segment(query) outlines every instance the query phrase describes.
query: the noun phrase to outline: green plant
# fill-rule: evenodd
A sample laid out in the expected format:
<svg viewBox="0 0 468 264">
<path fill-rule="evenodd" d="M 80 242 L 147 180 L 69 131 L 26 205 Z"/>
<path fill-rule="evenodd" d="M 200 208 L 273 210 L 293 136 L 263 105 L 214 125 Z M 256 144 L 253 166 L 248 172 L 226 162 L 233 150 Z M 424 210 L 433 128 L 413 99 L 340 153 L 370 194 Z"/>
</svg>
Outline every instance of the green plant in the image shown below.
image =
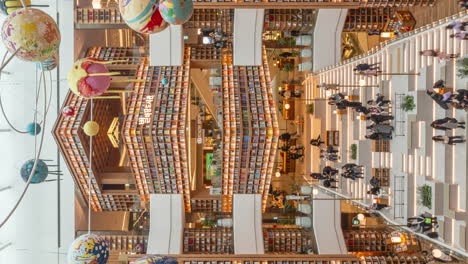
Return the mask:
<svg viewBox="0 0 468 264">
<path fill-rule="evenodd" d="M 216 226 L 216 222 L 212 220 L 206 219 L 205 220 L 204 219 L 202 223 L 203 227 L 205 227 L 212 228 Z"/>
<path fill-rule="evenodd" d="M 294 71 L 295 66 L 294 65 L 293 63 L 286 63 L 283 67 L 283 71 L 287 72 L 291 72 Z"/>
<path fill-rule="evenodd" d="M 425 185 L 418 187 L 419 197 L 420 195 L 420 201 L 422 205 L 430 209 L 432 208 L 432 187 L 428 185 Z"/>
<path fill-rule="evenodd" d="M 315 104 L 311 103 L 307 105 L 307 112 L 312 115 L 314 114 L 314 105 Z"/>
<path fill-rule="evenodd" d="M 282 38 L 278 39 L 278 44 L 282 46 L 294 46 L 296 45 L 296 41 L 295 38 Z"/>
<path fill-rule="evenodd" d="M 407 112 L 412 110 L 415 109 L 416 106 L 414 102 L 414 97 L 412 96 L 406 96 L 404 99 L 404 101 L 401 106 L 402 109 Z"/>
<path fill-rule="evenodd" d="M 461 78 L 467 78 L 468 76 L 468 56 L 467 58 L 459 59 L 457 63 L 458 69 L 457 69 L 458 71 L 457 76 Z"/>
<path fill-rule="evenodd" d="M 285 225 L 291 225 L 295 224 L 295 219 L 279 219 L 278 222 L 278 224 Z"/>
<path fill-rule="evenodd" d="M 351 159 L 356 160 L 357 158 L 357 151 L 358 149 L 357 144 L 351 144 Z"/>
</svg>

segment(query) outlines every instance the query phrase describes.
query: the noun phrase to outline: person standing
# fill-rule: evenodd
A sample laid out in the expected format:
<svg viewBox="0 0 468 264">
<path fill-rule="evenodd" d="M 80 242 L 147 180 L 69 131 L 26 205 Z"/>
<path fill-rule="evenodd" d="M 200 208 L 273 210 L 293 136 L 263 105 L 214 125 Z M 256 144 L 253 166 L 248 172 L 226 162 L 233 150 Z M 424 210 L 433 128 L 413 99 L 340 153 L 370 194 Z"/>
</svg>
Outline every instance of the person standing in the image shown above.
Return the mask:
<svg viewBox="0 0 468 264">
<path fill-rule="evenodd" d="M 369 63 L 361 63 L 363 64 L 359 64 L 352 70 L 354 71 L 358 71 L 360 72 L 368 70 L 376 70 L 380 69 L 380 66 L 377 66 L 381 63 L 367 64 Z"/>
<path fill-rule="evenodd" d="M 382 123 L 386 121 L 393 120 L 394 118 L 393 116 L 387 115 L 380 115 L 372 114 L 367 118 L 377 124 Z"/>
<path fill-rule="evenodd" d="M 454 145 L 458 143 L 462 143 L 466 142 L 464 136 L 442 136 L 438 135 L 440 136 L 433 136 L 432 139 L 436 142 L 440 142 L 451 145 Z"/>
<path fill-rule="evenodd" d="M 445 131 L 454 129 L 459 128 L 465 129 L 465 122 L 458 122 L 455 118 L 451 118 L 447 117 L 446 118 L 433 121 L 431 124 L 431 127 L 435 128 L 433 129 L 443 130 Z"/>
<path fill-rule="evenodd" d="M 323 143 L 324 145 L 324 141 L 321 141 L 321 137 L 319 134 L 318 137 L 315 139 L 311 139 L 310 144 L 313 146 L 320 147 Z"/>
<path fill-rule="evenodd" d="M 369 126 L 367 126 L 367 128 L 376 133 L 390 134 L 392 133 L 394 129 L 393 126 L 384 124 L 373 124 Z"/>
<path fill-rule="evenodd" d="M 391 140 L 392 138 L 392 134 L 390 133 L 372 133 L 374 134 L 364 136 L 366 139 L 377 140 Z"/>
<path fill-rule="evenodd" d="M 334 175 L 338 174 L 339 171 L 336 169 L 330 166 L 327 166 L 323 168 L 322 173 L 327 176 L 330 177 L 334 176 Z"/>
</svg>

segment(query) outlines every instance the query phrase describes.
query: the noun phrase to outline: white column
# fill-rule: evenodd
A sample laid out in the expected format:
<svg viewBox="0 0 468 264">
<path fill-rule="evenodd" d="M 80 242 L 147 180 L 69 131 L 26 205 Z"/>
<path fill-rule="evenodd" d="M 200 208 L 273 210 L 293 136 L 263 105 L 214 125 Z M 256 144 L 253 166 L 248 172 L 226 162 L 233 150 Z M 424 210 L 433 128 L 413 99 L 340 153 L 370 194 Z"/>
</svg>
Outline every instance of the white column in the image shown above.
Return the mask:
<svg viewBox="0 0 468 264">
<path fill-rule="evenodd" d="M 150 40 L 149 48 L 150 66 L 180 66 L 183 64 L 184 52 L 183 46 L 182 25 L 171 25 L 164 30 L 160 32 L 155 34 L 151 34 L 149 38 Z"/>
<path fill-rule="evenodd" d="M 248 65 L 250 66 L 262 64 L 262 39 L 264 15 L 264 9 L 235 9 L 234 14 L 233 44 L 233 65 Z"/>
</svg>

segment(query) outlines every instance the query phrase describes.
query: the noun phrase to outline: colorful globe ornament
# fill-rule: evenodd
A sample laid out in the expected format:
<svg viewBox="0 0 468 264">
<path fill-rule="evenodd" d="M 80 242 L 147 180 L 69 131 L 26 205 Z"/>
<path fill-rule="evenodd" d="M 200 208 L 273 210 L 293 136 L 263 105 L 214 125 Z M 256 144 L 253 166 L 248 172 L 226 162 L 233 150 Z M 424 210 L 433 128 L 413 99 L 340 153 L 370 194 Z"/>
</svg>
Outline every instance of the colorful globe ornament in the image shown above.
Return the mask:
<svg viewBox="0 0 468 264">
<path fill-rule="evenodd" d="M 193 4 L 192 0 L 161 0 L 159 7 L 160 12 L 163 19 L 170 24 L 179 25 L 183 24 L 188 21 L 191 17 L 193 13 Z"/>
<path fill-rule="evenodd" d="M 34 123 L 29 123 L 26 128 L 27 133 L 33 136 L 37 135 L 41 132 L 41 128 L 40 124 L 36 123 L 32 122 Z"/>
<path fill-rule="evenodd" d="M 163 85 L 167 85 L 169 82 L 167 78 L 163 78 L 161 81 L 161 82 Z"/>
<path fill-rule="evenodd" d="M 72 92 L 81 97 L 90 98 L 102 95 L 107 91 L 110 86 L 111 78 L 110 76 L 118 74 L 118 73 L 110 73 L 105 64 L 113 63 L 98 60 L 93 58 L 84 58 L 77 61 L 73 64 L 72 68 L 67 77 L 69 86 Z"/>
<path fill-rule="evenodd" d="M 23 8 L 22 4 L 20 0 L 0 0 L 0 13 L 6 15 L 8 15 L 17 10 Z M 26 7 L 49 7 L 46 5 L 31 5 L 31 0 L 23 0 L 24 3 Z"/>
<path fill-rule="evenodd" d="M 84 133 L 89 136 L 96 136 L 98 134 L 99 130 L 99 124 L 97 122 L 93 121 L 87 121 L 83 127 Z"/>
<path fill-rule="evenodd" d="M 65 106 L 62 110 L 62 114 L 67 117 L 75 115 L 75 111 L 76 112 L 74 108 L 70 106 Z"/>
<path fill-rule="evenodd" d="M 55 69 L 58 65 L 58 54 L 56 53 L 51 57 L 43 61 L 38 63 L 38 68 L 43 70 L 46 71 L 51 71 Z"/>
<path fill-rule="evenodd" d="M 60 33 L 56 23 L 49 15 L 39 9 L 31 8 L 17 10 L 7 17 L 2 26 L 2 41 L 10 53 L 15 53 L 17 50 L 16 56 L 25 61 L 40 62 L 52 57 L 58 50 L 60 43 Z"/>
<path fill-rule="evenodd" d="M 36 184 L 44 182 L 48 175 L 48 168 L 47 164 L 43 161 L 42 160 L 38 160 L 34 174 L 32 176 L 31 182 L 32 184 Z M 25 182 L 27 182 L 32 171 L 34 164 L 35 160 L 31 159 L 24 163 L 20 170 L 20 174 L 22 178 Z"/>
<path fill-rule="evenodd" d="M 157 33 L 163 30 L 168 27 L 168 23 L 162 18 L 159 8 L 159 0 L 119 0 L 119 7 L 121 15 L 123 19 L 130 28 L 140 33 L 149 34 Z"/>
<path fill-rule="evenodd" d="M 136 260 L 136 261 L 133 262 L 133 264 L 178 264 L 178 261 L 175 259 L 170 257 L 158 255 L 149 255 Z"/>
<path fill-rule="evenodd" d="M 85 234 L 75 239 L 71 245 L 68 252 L 67 260 L 67 264 L 106 264 L 109 256 L 109 247 L 107 242 L 101 237 L 97 235 L 91 234 Z"/>
</svg>

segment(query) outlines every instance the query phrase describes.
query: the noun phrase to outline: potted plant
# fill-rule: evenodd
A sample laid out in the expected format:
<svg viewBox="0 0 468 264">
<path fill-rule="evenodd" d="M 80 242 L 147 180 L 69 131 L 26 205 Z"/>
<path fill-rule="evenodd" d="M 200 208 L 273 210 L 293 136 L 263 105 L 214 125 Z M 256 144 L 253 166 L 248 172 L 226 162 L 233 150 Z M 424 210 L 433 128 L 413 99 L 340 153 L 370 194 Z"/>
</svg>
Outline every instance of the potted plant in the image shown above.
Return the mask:
<svg viewBox="0 0 468 264">
<path fill-rule="evenodd" d="M 414 110 L 416 107 L 415 103 L 414 102 L 414 97 L 412 96 L 406 96 L 404 99 L 402 105 L 401 103 L 401 108 L 406 112 Z"/>
<path fill-rule="evenodd" d="M 292 63 L 286 63 L 283 67 L 283 71 L 287 72 L 291 72 L 294 71 L 295 67 L 296 66 Z"/>
<path fill-rule="evenodd" d="M 358 149 L 357 144 L 351 144 L 351 158 L 352 160 L 356 160 L 357 158 L 357 153 Z"/>
<path fill-rule="evenodd" d="M 466 58 L 459 59 L 457 63 L 457 76 L 461 78 L 467 78 L 468 76 L 468 57 L 464 57 Z"/>
<path fill-rule="evenodd" d="M 428 185 L 425 185 L 418 187 L 419 197 L 420 195 L 420 201 L 422 205 L 430 209 L 432 209 L 432 187 Z"/>
</svg>

